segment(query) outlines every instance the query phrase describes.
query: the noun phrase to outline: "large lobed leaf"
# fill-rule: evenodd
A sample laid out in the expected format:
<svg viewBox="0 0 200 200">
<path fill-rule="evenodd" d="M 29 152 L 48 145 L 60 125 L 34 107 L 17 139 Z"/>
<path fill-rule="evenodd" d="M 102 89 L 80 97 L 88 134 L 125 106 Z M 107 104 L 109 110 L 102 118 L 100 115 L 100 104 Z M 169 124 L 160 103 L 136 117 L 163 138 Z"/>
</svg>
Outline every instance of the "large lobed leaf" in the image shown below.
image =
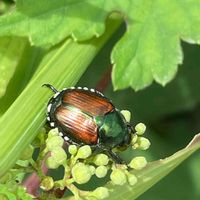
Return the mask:
<svg viewBox="0 0 200 200">
<path fill-rule="evenodd" d="M 134 0 L 128 1 L 118 0 L 120 1 L 111 0 L 107 1 L 103 0 L 89 0 L 85 1 L 79 0 L 50 0 L 52 1 L 44 0 L 39 1 L 29 0 L 17 0 L 17 9 L 12 14 L 6 15 L 0 18 L 0 35 L 13 35 L 28 36 L 33 45 L 52 45 L 57 43 L 67 36 L 71 36 L 76 40 L 85 40 L 94 36 L 98 36 L 102 35 L 105 29 L 104 22 L 106 18 L 111 12 L 116 11 L 122 14 L 127 24 L 127 31 L 115 47 L 112 54 L 112 61 L 114 65 L 112 76 L 113 82 L 115 89 L 122 89 L 130 86 L 136 90 L 141 89 L 151 84 L 153 80 L 163 85 L 169 82 L 175 75 L 177 71 L 177 67 L 182 61 L 182 52 L 180 46 L 180 39 L 194 43 L 198 43 L 200 39 L 200 0 Z"/>
</svg>

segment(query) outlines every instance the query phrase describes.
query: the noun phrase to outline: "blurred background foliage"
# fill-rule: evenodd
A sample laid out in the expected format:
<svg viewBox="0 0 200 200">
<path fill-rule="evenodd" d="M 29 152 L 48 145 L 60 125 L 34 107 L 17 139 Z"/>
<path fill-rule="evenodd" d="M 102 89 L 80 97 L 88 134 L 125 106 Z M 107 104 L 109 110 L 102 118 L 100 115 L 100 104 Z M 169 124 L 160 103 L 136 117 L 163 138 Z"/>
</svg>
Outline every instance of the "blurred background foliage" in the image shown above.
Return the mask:
<svg viewBox="0 0 200 200">
<path fill-rule="evenodd" d="M 164 87 L 154 83 L 149 87 L 135 93 L 132 89 L 127 89 L 120 91 L 114 91 L 111 83 L 110 76 L 111 67 L 110 58 L 111 51 L 114 45 L 126 30 L 123 24 L 120 29 L 106 44 L 94 59 L 84 74 L 79 81 L 77 85 L 90 87 L 92 88 L 96 87 L 104 92 L 106 96 L 112 99 L 117 108 L 130 110 L 132 114 L 132 125 L 143 121 L 147 126 L 147 137 L 152 141 L 152 145 L 150 149 L 145 155 L 151 161 L 166 157 L 174 153 L 187 145 L 194 135 L 198 133 L 200 129 L 200 81 L 199 77 L 200 71 L 200 46 L 196 45 L 190 45 L 183 42 L 181 44 L 184 54 L 183 64 L 179 66 L 177 76 L 168 84 Z M 146 200 L 165 200 L 172 199 L 181 200 L 186 199 L 199 200 L 200 194 L 200 172 L 199 168 L 200 160 L 199 161 L 200 152 L 197 152 L 165 178 L 137 199 Z M 13 75 L 8 85 L 6 92 L 0 99 L 0 116 L 6 111 L 23 90 L 37 71 L 38 64 L 46 53 L 44 49 L 37 47 L 31 46 L 26 38 L 0 38 L 0 45 L 5 49 L 12 48 L 12 46 L 7 46 L 6 40 L 13 40 L 12 45 L 15 46 L 23 43 L 22 48 L 18 49 L 16 53 L 18 59 L 16 63 L 7 63 L 13 69 Z M 4 7 L 0 6 L 0 14 L 4 13 L 6 9 L 12 9 L 12 6 Z M 121 153 L 125 159 L 129 159 L 131 152 Z M 0 54 L 1 61 L 3 59 Z M 8 54 L 8 58 L 12 56 Z M 92 184 L 96 183 L 93 180 Z"/>
</svg>

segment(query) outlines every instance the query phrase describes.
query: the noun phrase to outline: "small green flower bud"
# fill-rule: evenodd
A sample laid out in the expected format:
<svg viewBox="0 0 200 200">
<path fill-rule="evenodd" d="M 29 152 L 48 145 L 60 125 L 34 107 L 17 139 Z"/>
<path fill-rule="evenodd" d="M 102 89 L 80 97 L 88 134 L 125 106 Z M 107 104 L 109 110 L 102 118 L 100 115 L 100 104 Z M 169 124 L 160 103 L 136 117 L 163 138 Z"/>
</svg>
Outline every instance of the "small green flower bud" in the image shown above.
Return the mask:
<svg viewBox="0 0 200 200">
<path fill-rule="evenodd" d="M 135 129 L 138 135 L 143 135 L 146 130 L 146 128 L 145 124 L 142 123 L 138 123 L 135 127 Z"/>
<path fill-rule="evenodd" d="M 48 150 L 51 151 L 55 148 L 59 147 L 63 147 L 62 146 L 64 142 L 63 138 L 60 136 L 55 136 L 48 138 L 46 141 L 46 145 Z"/>
<path fill-rule="evenodd" d="M 141 156 L 139 157 L 137 157 L 133 158 L 129 164 L 130 167 L 136 170 L 140 170 L 146 166 L 147 164 L 146 158 Z"/>
<path fill-rule="evenodd" d="M 107 155 L 101 153 L 101 154 L 96 155 L 93 162 L 98 166 L 107 165 L 109 161 L 109 159 Z"/>
<path fill-rule="evenodd" d="M 47 167 L 48 167 L 52 169 L 54 169 L 65 163 L 67 158 L 67 154 L 65 152 L 61 147 L 58 147 L 54 149 L 51 151 L 51 155 L 49 158 L 48 157 L 46 161 Z"/>
<path fill-rule="evenodd" d="M 77 184 L 82 184 L 87 183 L 90 179 L 92 175 L 90 167 L 82 163 L 78 163 L 74 165 L 72 169 L 72 176 L 75 182 L 79 183 Z"/>
<path fill-rule="evenodd" d="M 130 111 L 126 110 L 122 110 L 121 113 L 124 117 L 126 121 L 126 122 L 130 122 L 131 116 L 131 115 Z"/>
<path fill-rule="evenodd" d="M 116 185 L 121 185 L 125 184 L 127 180 L 126 177 L 125 172 L 124 174 L 123 170 L 119 169 L 114 169 L 111 174 L 110 177 L 112 182 Z"/>
<path fill-rule="evenodd" d="M 46 161 L 46 166 L 51 169 L 55 169 L 59 167 L 59 165 L 55 160 L 53 157 L 48 157 Z"/>
<path fill-rule="evenodd" d="M 139 148 L 139 144 L 137 143 L 136 143 L 132 145 L 133 150 L 134 149 L 138 149 Z"/>
<path fill-rule="evenodd" d="M 69 145 L 68 150 L 71 155 L 75 155 L 77 152 L 77 146 L 75 145 Z"/>
<path fill-rule="evenodd" d="M 96 170 L 94 166 L 90 165 L 89 166 L 92 176 L 93 175 L 95 174 L 95 170 Z"/>
<path fill-rule="evenodd" d="M 104 199 L 108 197 L 109 197 L 109 192 L 107 188 L 105 187 L 99 187 L 95 189 L 92 193 L 92 195 L 96 197 L 98 199 Z"/>
<path fill-rule="evenodd" d="M 128 181 L 131 186 L 135 185 L 137 182 L 137 177 L 134 175 L 129 173 L 128 176 Z"/>
<path fill-rule="evenodd" d="M 23 160 L 27 160 L 31 158 L 32 158 L 33 153 L 34 149 L 32 145 L 28 145 L 25 150 L 24 150 L 20 156 L 20 159 Z"/>
<path fill-rule="evenodd" d="M 131 140 L 131 145 L 133 145 L 137 142 L 138 136 L 136 135 L 134 135 Z"/>
<path fill-rule="evenodd" d="M 83 159 L 87 158 L 92 154 L 91 147 L 89 145 L 85 145 L 83 146 L 78 149 L 77 158 L 79 158 Z"/>
<path fill-rule="evenodd" d="M 53 129 L 51 129 L 48 133 L 48 138 L 55 137 L 53 136 L 58 136 L 59 134 L 57 133 L 59 133 L 57 128 Z"/>
<path fill-rule="evenodd" d="M 107 172 L 107 168 L 104 166 L 99 166 L 98 168 L 97 166 L 95 173 L 98 178 L 102 178 L 106 176 Z"/>
<path fill-rule="evenodd" d="M 46 191 L 48 191 L 52 189 L 54 185 L 54 181 L 52 177 L 48 176 L 46 177 L 42 180 L 42 181 L 40 185 L 40 188 Z"/>
<path fill-rule="evenodd" d="M 148 149 L 150 146 L 150 141 L 147 139 L 143 137 L 138 137 L 138 138 L 137 142 L 139 146 L 138 147 L 139 149 L 144 150 Z"/>
<path fill-rule="evenodd" d="M 61 165 L 65 163 L 67 159 L 67 155 L 63 148 L 59 147 L 56 148 L 51 151 L 51 155 L 58 164 Z"/>
</svg>

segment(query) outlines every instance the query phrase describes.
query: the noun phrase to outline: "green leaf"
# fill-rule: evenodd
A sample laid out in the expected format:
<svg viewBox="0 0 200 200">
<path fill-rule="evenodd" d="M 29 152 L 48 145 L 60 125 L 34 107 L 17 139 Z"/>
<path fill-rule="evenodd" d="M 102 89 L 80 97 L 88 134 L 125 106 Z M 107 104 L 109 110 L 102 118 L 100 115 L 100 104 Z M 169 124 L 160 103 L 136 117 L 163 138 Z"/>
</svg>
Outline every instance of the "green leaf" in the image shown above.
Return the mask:
<svg viewBox="0 0 200 200">
<path fill-rule="evenodd" d="M 70 35 L 75 39 L 83 40 L 91 38 L 93 35 L 100 36 L 105 30 L 105 26 L 103 22 L 107 16 L 107 12 L 101 12 L 103 10 L 89 3 L 85 2 L 81 2 L 78 0 L 73 1 L 69 0 L 59 0 L 61 1 L 53 0 L 50 1 L 46 0 L 37 1 L 29 0 L 18 0 L 17 3 L 17 9 L 10 15 L 6 15 L 1 17 L 0 24 L 1 28 L 0 35 L 8 34 L 13 35 L 28 36 L 32 44 L 39 45 L 49 45 L 56 44 L 65 38 Z"/>
<path fill-rule="evenodd" d="M 197 188 L 200 186 L 195 182 L 194 175 L 198 181 L 199 177 L 200 179 L 200 174 L 193 170 L 190 167 L 195 161 L 198 166 L 198 159 L 200 155 L 200 151 L 199 150 L 193 154 L 182 164 L 175 169 L 168 175 L 157 184 L 149 190 L 141 195 L 137 200 L 144 200 L 177 199 L 187 199 L 198 200 L 199 198 L 200 192 Z M 147 153 L 151 153 L 151 160 L 156 160 L 156 159 L 165 157 L 172 154 L 177 151 L 188 143 L 188 142 L 192 137 L 194 130 L 188 122 L 188 118 L 179 117 L 168 122 L 166 126 L 166 122 L 157 122 L 157 124 L 154 124 L 156 130 L 155 133 L 149 130 L 148 129 L 148 134 L 153 144 Z M 195 130 L 200 130 L 199 125 Z M 171 184 L 175 182 L 177 184 Z M 184 189 L 187 188 L 187 190 Z"/>
<path fill-rule="evenodd" d="M 16 68 L 22 56 L 27 43 L 27 40 L 24 40 L 24 38 L 10 37 L 4 37 L 0 38 L 0 75 L 1 73 L 0 80 L 0 99 L 5 94 L 8 84 L 13 76 Z"/>
<path fill-rule="evenodd" d="M 26 190 L 22 187 L 18 187 L 17 191 L 17 195 L 20 200 L 32 200 L 33 199 L 30 195 L 26 193 Z"/>
<path fill-rule="evenodd" d="M 2 198 L 6 196 L 9 200 L 17 200 L 16 196 L 14 195 L 12 191 L 10 191 L 8 187 L 6 185 L 2 184 L 0 184 L 0 198 L 2 194 L 3 195 L 4 195 Z"/>
<path fill-rule="evenodd" d="M 94 57 L 120 24 L 119 20 L 111 19 L 107 22 L 109 28 L 104 36 L 98 39 L 94 39 L 87 43 L 75 43 L 70 39 L 66 40 L 51 50 L 44 58 L 30 82 L 19 96 L 0 119 L 0 144 L 1 148 L 0 155 L 0 177 L 11 167 L 12 167 L 22 152 L 34 138 L 45 122 L 46 105 L 49 99 L 52 95 L 51 91 L 41 87 L 44 83 L 51 83 L 58 89 L 65 87 L 72 86 L 76 83 Z"/>
<path fill-rule="evenodd" d="M 200 22 L 200 2 L 197 0 L 188 1 L 170 0 L 159 0 L 155 1 L 134 1 L 133 8 L 130 12 L 127 31 L 123 38 L 121 40 L 116 46 L 113 52 L 112 57 L 113 63 L 115 63 L 112 76 L 115 89 L 121 89 L 130 86 L 136 90 L 144 88 L 152 83 L 153 79 L 160 84 L 164 85 L 174 78 L 177 71 L 177 67 L 182 61 L 182 54 L 180 46 L 180 38 L 188 42 L 199 42 L 200 27 L 198 25 Z"/>
<path fill-rule="evenodd" d="M 122 89 L 130 86 L 136 90 L 141 89 L 151 84 L 153 80 L 163 85 L 173 79 L 177 71 L 177 67 L 182 61 L 182 52 L 180 46 L 180 38 L 191 43 L 199 43 L 200 37 L 200 2 L 197 0 L 184 1 L 176 0 L 139 0 L 127 1 L 119 0 L 117 3 L 113 0 L 108 1 L 100 0 L 93 1 L 67 0 L 53 1 L 43 0 L 39 1 L 27 0 L 17 0 L 17 9 L 11 14 L 0 17 L 0 35 L 12 35 L 27 36 L 34 45 L 54 45 L 68 36 L 72 36 L 76 40 L 85 40 L 94 36 L 99 37 L 105 30 L 104 22 L 107 16 L 112 12 L 117 10 L 125 18 L 127 26 L 127 31 L 114 49 L 112 55 L 112 61 L 114 65 L 112 76 L 114 87 L 116 89 Z"/>
<path fill-rule="evenodd" d="M 3 185 L 5 184 L 0 184 L 0 195 L 0 199 L 4 199 L 1 195 L 5 195 L 3 196 L 6 197 L 10 200 L 18 200 L 16 199 L 25 200 L 32 200 L 32 197 L 28 194 L 27 194 L 25 189 L 21 186 L 19 186 L 13 183 L 14 184 Z"/>
<path fill-rule="evenodd" d="M 172 156 L 150 163 L 143 170 L 137 171 L 132 171 L 132 173 L 136 175 L 138 177 L 138 181 L 135 186 L 131 186 L 127 184 L 126 184 L 122 187 L 109 185 L 109 187 L 112 191 L 111 196 L 110 194 L 109 200 L 120 199 L 131 199 L 131 200 L 135 199 L 143 193 L 150 188 L 161 179 L 164 177 L 181 163 L 192 154 L 200 148 L 200 134 L 197 134 L 189 144 L 188 146 L 172 155 Z"/>
</svg>

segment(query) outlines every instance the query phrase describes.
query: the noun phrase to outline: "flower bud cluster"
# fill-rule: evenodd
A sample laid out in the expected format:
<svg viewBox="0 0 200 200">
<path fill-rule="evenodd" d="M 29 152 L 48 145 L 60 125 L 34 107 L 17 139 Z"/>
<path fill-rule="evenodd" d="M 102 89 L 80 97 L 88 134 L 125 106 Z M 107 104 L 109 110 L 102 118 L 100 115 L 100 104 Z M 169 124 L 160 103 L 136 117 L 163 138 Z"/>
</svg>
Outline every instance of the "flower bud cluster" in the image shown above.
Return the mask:
<svg viewBox="0 0 200 200">
<path fill-rule="evenodd" d="M 125 185 L 123 184 L 128 183 L 132 186 L 136 184 L 137 182 L 137 177 L 129 170 L 128 169 L 140 170 L 147 166 L 147 162 L 145 158 L 146 157 L 139 156 L 141 157 L 136 157 L 132 159 L 128 166 L 124 165 L 113 165 L 112 167 L 112 171 L 110 177 L 112 184 L 117 185 Z"/>
<path fill-rule="evenodd" d="M 135 128 L 136 133 L 135 134 L 134 133 L 132 137 L 131 144 L 133 149 L 146 150 L 149 148 L 151 143 L 150 142 L 147 138 L 141 136 L 144 134 L 144 133 L 146 129 L 146 126 L 142 123 L 140 123 L 136 125 Z"/>
<path fill-rule="evenodd" d="M 109 175 L 110 179 L 110 183 L 114 185 L 121 185 L 128 184 L 132 186 L 138 182 L 138 177 L 133 173 L 138 170 L 141 170 L 146 167 L 147 163 L 145 157 L 138 156 L 133 158 L 127 165 L 123 164 L 116 164 L 111 158 L 106 155 L 106 151 L 95 154 L 92 151 L 91 146 L 88 145 L 78 146 L 74 144 L 69 145 L 63 149 L 64 142 L 63 138 L 58 134 L 58 130 L 55 129 L 50 131 L 46 140 L 46 147 L 44 151 L 45 153 L 50 152 L 50 157 L 46 158 L 46 163 L 47 167 L 51 169 L 57 169 L 60 165 L 64 167 L 65 171 L 63 179 L 56 181 L 54 181 L 52 177 L 46 176 L 42 179 L 40 188 L 46 191 L 52 190 L 54 187 L 59 189 L 67 188 L 73 193 L 75 199 L 103 199 L 108 197 L 110 192 L 108 188 L 104 187 L 98 187 L 92 191 L 85 191 L 78 189 L 77 185 L 85 184 L 89 182 L 94 175 L 97 178 L 103 178 Z M 132 149 L 146 150 L 149 148 L 150 144 L 149 140 L 142 136 L 147 128 L 143 123 L 140 123 L 135 126 L 135 133 L 132 134 L 132 138 L 131 143 Z M 128 123 L 130 120 L 130 111 L 121 111 Z"/>
<path fill-rule="evenodd" d="M 50 151 L 51 155 L 51 156 L 47 158 L 46 163 L 47 167 L 51 169 L 55 169 L 59 167 L 61 165 L 65 164 L 67 160 L 67 155 L 64 149 L 62 148 L 64 141 L 62 137 L 58 135 L 57 131 L 54 129 L 49 132 L 48 137 L 46 141 L 46 147 L 45 151 Z"/>
</svg>

